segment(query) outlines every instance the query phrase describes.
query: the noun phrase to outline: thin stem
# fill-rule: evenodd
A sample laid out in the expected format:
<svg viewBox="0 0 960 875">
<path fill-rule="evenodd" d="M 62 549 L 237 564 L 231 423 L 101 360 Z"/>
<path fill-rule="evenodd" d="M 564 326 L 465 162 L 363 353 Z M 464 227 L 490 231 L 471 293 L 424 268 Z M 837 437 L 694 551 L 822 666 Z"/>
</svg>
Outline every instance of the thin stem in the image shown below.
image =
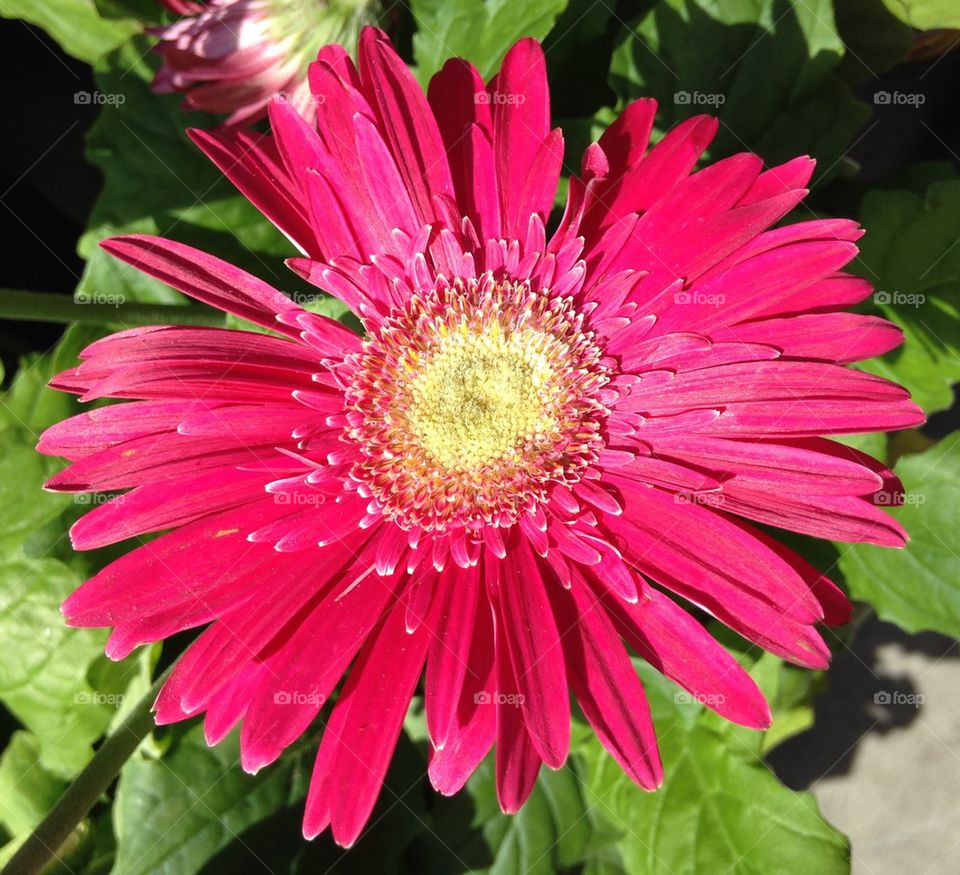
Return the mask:
<svg viewBox="0 0 960 875">
<path fill-rule="evenodd" d="M 2 875 L 36 875 L 48 864 L 80 822 L 89 812 L 115 779 L 123 766 L 154 726 L 151 709 L 160 689 L 173 667 L 159 677 L 149 691 L 113 734 L 106 738 L 93 757 L 3 869 Z"/>
<path fill-rule="evenodd" d="M 171 324 L 209 326 L 223 326 L 225 321 L 223 314 L 211 308 L 196 306 L 183 306 L 159 304 L 125 303 L 122 295 L 107 295 L 79 293 L 77 297 L 47 293 L 0 289 L 0 318 L 63 323 L 75 322 L 137 326 Z"/>
</svg>

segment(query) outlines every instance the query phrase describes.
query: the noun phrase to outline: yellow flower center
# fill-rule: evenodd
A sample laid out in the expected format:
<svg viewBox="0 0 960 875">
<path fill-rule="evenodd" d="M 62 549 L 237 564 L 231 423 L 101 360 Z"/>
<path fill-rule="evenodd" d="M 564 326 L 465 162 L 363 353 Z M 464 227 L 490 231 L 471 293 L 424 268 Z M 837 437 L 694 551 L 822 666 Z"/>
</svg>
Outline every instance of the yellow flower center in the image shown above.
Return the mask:
<svg viewBox="0 0 960 875">
<path fill-rule="evenodd" d="M 426 452 L 444 468 L 461 471 L 475 469 L 498 460 L 519 458 L 526 445 L 549 432 L 557 421 L 550 404 L 554 369 L 544 348 L 551 346 L 551 338 L 539 332 L 524 329 L 505 335 L 496 320 L 479 331 L 471 331 L 465 323 L 458 330 L 439 339 L 436 350 L 428 360 L 420 362 L 419 372 L 408 387 L 410 403 L 407 419 L 411 431 Z"/>
</svg>

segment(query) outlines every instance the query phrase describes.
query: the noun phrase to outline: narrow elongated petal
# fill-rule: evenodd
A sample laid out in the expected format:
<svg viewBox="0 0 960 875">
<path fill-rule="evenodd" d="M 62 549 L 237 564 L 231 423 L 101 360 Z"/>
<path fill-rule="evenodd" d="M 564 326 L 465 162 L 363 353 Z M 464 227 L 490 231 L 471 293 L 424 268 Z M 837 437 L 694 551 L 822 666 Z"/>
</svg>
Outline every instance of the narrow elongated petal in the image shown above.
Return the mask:
<svg viewBox="0 0 960 875">
<path fill-rule="evenodd" d="M 692 694 L 695 699 L 730 720 L 754 728 L 766 728 L 771 722 L 770 709 L 756 683 L 727 651 L 712 638 L 699 622 L 665 595 L 651 588 L 636 606 L 613 605 L 617 630 L 643 658 Z"/>
<path fill-rule="evenodd" d="M 564 762 L 569 748 L 570 726 L 567 685 L 559 634 L 547 596 L 541 570 L 527 549 L 519 547 L 516 567 L 508 566 L 500 591 L 503 646 L 512 663 L 512 675 L 516 688 L 498 691 L 501 695 L 516 693 L 531 742 L 547 765 L 557 769 Z"/>
<path fill-rule="evenodd" d="M 402 722 L 426 655 L 428 636 L 424 627 L 411 635 L 404 627 L 402 605 L 397 605 L 366 648 L 352 672 L 335 709 L 348 708 L 341 725 L 328 725 L 317 762 L 324 758 L 323 746 L 332 745 L 337 753 L 331 757 L 328 793 L 331 827 L 335 840 L 346 848 L 352 845 L 359 836 L 373 808 L 402 726 Z"/>
<path fill-rule="evenodd" d="M 496 655 L 496 674 L 497 688 L 492 697 L 496 711 L 496 726 L 497 736 L 495 767 L 497 796 L 501 809 L 506 813 L 517 813 L 532 791 L 541 767 L 542 759 L 527 730 L 522 715 L 520 685 L 506 648 L 500 646 Z M 497 628 L 502 629 L 506 622 L 502 609 L 496 613 Z"/>
<path fill-rule="evenodd" d="M 142 271 L 200 301 L 281 333 L 294 333 L 277 324 L 276 315 L 283 312 L 301 310 L 293 302 L 264 282 L 222 260 L 193 248 L 162 238 L 145 235 L 129 235 L 105 240 L 101 246 L 111 254 Z"/>
<path fill-rule="evenodd" d="M 662 771 L 653 724 L 643 687 L 604 607 L 597 604 L 598 598 L 581 577 L 568 592 L 558 590 L 552 600 L 566 633 L 562 639 L 568 676 L 578 703 L 603 744 L 631 778 L 645 789 L 655 789 L 662 782 Z"/>
</svg>

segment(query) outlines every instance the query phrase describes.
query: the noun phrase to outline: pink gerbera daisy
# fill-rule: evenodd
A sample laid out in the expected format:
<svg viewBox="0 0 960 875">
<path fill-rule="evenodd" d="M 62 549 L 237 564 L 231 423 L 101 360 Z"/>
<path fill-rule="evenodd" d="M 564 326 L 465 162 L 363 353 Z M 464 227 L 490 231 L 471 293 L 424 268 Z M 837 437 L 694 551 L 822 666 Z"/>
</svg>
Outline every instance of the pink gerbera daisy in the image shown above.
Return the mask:
<svg viewBox="0 0 960 875">
<path fill-rule="evenodd" d="M 892 473 L 874 459 L 818 435 L 907 428 L 924 418 L 902 387 L 842 365 L 885 352 L 900 343 L 900 331 L 878 318 L 841 312 L 870 293 L 869 283 L 839 271 L 855 255 L 860 229 L 850 220 L 814 220 L 768 230 L 800 202 L 814 162 L 804 157 L 763 172 L 759 157 L 742 153 L 693 173 L 718 124 L 706 115 L 684 121 L 649 149 L 655 102 L 637 100 L 588 151 L 555 231 L 545 231 L 562 163 L 562 133 L 551 129 L 544 56 L 534 39 L 517 42 L 489 85 L 464 60 L 449 60 L 424 95 L 383 34 L 370 28 L 361 35 L 358 68 L 340 46 L 324 47 L 309 73 L 319 117 L 314 128 L 285 101 L 271 104 L 272 136 L 194 131 L 195 141 L 304 254 L 289 266 L 352 307 L 364 335 L 302 308 L 264 282 L 209 255 L 172 241 L 136 235 L 105 241 L 107 251 L 182 292 L 275 332 L 179 327 L 134 328 L 96 342 L 52 385 L 83 397 L 135 399 L 75 416 L 44 433 L 39 449 L 73 461 L 48 487 L 67 491 L 130 490 L 83 516 L 71 532 L 77 550 L 171 529 L 108 566 L 69 597 L 63 609 L 72 626 L 113 626 L 106 651 L 114 659 L 187 628 L 207 626 L 182 657 L 155 705 L 160 724 L 203 714 L 211 745 L 240 723 L 243 766 L 252 772 L 275 760 L 331 702 L 306 805 L 304 832 L 312 837 L 329 826 L 340 845 L 354 843 L 371 813 L 421 672 L 431 750 L 429 777 L 442 794 L 456 792 L 495 743 L 497 792 L 503 811 L 516 812 L 530 793 L 541 765 L 562 766 L 570 738 L 570 690 L 608 751 L 642 788 L 657 788 L 663 776 L 645 695 L 625 645 L 732 722 L 764 728 L 771 714 L 754 681 L 688 610 L 694 604 L 757 645 L 801 666 L 824 668 L 830 653 L 814 626 L 846 622 L 851 605 L 828 578 L 745 519 L 821 537 L 899 546 L 906 535 L 872 498 L 901 492 Z"/>
</svg>

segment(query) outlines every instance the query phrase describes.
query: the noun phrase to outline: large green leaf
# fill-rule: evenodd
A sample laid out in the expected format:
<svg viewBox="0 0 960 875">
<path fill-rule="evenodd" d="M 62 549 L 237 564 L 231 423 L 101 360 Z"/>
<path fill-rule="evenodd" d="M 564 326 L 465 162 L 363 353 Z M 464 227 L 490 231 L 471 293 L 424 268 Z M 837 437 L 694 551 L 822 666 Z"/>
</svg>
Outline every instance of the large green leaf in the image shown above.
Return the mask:
<svg viewBox="0 0 960 875">
<path fill-rule="evenodd" d="M 302 282 L 283 266 L 282 258 L 296 254 L 288 241 L 221 174 L 185 136 L 188 126 L 210 127 L 215 121 L 203 115 L 181 112 L 177 95 L 159 96 L 150 91 L 151 68 L 144 40 L 134 40 L 102 61 L 96 71 L 99 90 L 114 100 L 105 106 L 88 139 L 88 155 L 103 171 L 106 183 L 92 214 L 89 228 L 80 240 L 79 251 L 89 261 L 78 289 L 95 302 L 97 295 L 122 296 L 123 301 L 185 302 L 184 297 L 106 254 L 96 245 L 107 236 L 132 232 L 157 234 L 196 246 L 265 278 L 283 289 L 302 289 Z M 122 309 L 118 309 L 118 321 L 122 321 Z"/>
<path fill-rule="evenodd" d="M 59 797 L 65 786 L 62 781 L 47 771 L 40 762 L 40 743 L 36 737 L 27 732 L 19 731 L 14 733 L 0 760 L 0 822 L 10 835 L 17 836 L 34 828 Z"/>
<path fill-rule="evenodd" d="M 140 24 L 130 19 L 108 19 L 101 17 L 93 0 L 0 0 L 0 16 L 7 18 L 18 18 L 43 28 L 69 54 L 85 62 L 93 63 L 105 54 L 120 45 L 140 29 Z"/>
<path fill-rule="evenodd" d="M 749 149 L 762 155 L 770 162 L 784 161 L 806 152 L 819 159 L 818 173 L 831 173 L 869 111 L 856 101 L 834 73 L 845 49 L 837 33 L 830 0 L 793 4 L 780 0 L 664 0 L 633 24 L 615 51 L 611 68 L 611 84 L 623 101 L 643 96 L 656 97 L 660 104 L 658 122 L 662 129 L 702 112 L 718 115 L 722 124 L 709 154 L 717 157 Z"/>
<path fill-rule="evenodd" d="M 5 642 L 0 654 L 0 700 L 11 713 L 38 738 L 41 746 L 40 761 L 47 770 L 64 777 L 70 777 L 84 765 L 92 753 L 91 746 L 104 732 L 121 699 L 93 688 L 88 681 L 87 672 L 102 651 L 105 635 L 101 630 L 69 629 L 64 623 L 59 611 L 59 604 L 81 581 L 65 564 L 53 559 L 31 560 L 24 557 L 8 559 L 0 567 L 0 637 Z"/>
<path fill-rule="evenodd" d="M 34 448 L 41 432 L 49 426 L 79 411 L 79 406 L 71 395 L 49 390 L 46 385 L 53 374 L 75 364 L 78 351 L 104 333 L 98 328 L 71 326 L 53 349 L 44 355 L 33 354 L 22 359 L 10 388 L 0 398 L 0 548 L 6 543 L 14 556 L 19 555 L 21 544 L 42 526 L 54 520 L 75 502 L 72 496 L 42 492 L 42 483 L 62 466 L 55 460 L 38 455 Z M 65 526 L 58 537 L 66 539 Z"/>
<path fill-rule="evenodd" d="M 424 85 L 449 57 L 463 57 L 475 64 L 485 79 L 495 72 L 507 50 L 521 37 L 532 36 L 541 39 L 549 32 L 557 17 L 566 7 L 568 0 L 541 0 L 535 3 L 518 2 L 514 0 L 411 0 L 411 7 L 418 29 L 413 38 L 414 52 L 419 78 Z"/>
<path fill-rule="evenodd" d="M 86 346 L 104 335 L 107 329 L 97 326 L 75 324 L 68 327 L 56 345 L 46 353 L 26 356 L 20 362 L 9 390 L 0 397 L 0 431 L 10 428 L 19 428 L 33 438 L 39 437 L 40 432 L 51 425 L 79 411 L 80 406 L 72 395 L 48 389 L 47 385 L 51 377 L 60 371 L 76 365 L 79 352 Z"/>
<path fill-rule="evenodd" d="M 902 457 L 895 468 L 904 483 L 905 505 L 892 511 L 910 535 L 910 541 L 903 550 L 895 550 L 860 544 L 841 547 L 840 567 L 852 596 L 871 604 L 881 618 L 895 623 L 909 632 L 931 629 L 960 638 L 960 538 L 956 518 L 956 491 L 960 476 L 960 449 L 956 435 L 951 435 L 926 452 Z"/>
<path fill-rule="evenodd" d="M 834 0 L 834 9 L 838 31 L 847 51 L 840 68 L 847 82 L 858 83 L 873 79 L 902 61 L 908 53 L 913 43 L 913 33 L 910 27 L 891 14 L 882 0 Z"/>
<path fill-rule="evenodd" d="M 9 429 L 0 433 L 0 544 L 16 545 L 24 542 L 35 530 L 58 517 L 72 503 L 70 495 L 46 493 L 41 491 L 42 484 L 59 467 L 54 461 L 38 455 L 34 448 L 35 441 L 29 434 L 17 429 Z"/>
<path fill-rule="evenodd" d="M 930 184 L 925 197 L 908 191 L 872 191 L 865 197 L 860 218 L 868 232 L 862 240 L 856 271 L 872 281 L 877 289 L 872 303 L 905 331 L 905 344 L 882 358 L 864 364 L 865 369 L 897 381 L 910 390 L 918 404 L 928 413 L 951 406 L 953 383 L 960 379 L 960 248 L 956 244 L 956 230 L 960 225 L 960 181 L 948 180 Z"/>
<path fill-rule="evenodd" d="M 953 0 L 883 0 L 887 7 L 900 19 L 911 26 L 920 30 L 925 30 L 937 28 L 960 28 L 960 6 Z"/>
<path fill-rule="evenodd" d="M 565 139 L 571 124 L 591 116 L 603 107 L 608 107 L 614 100 L 607 81 L 611 55 L 615 39 L 616 18 L 613 4 L 598 3 L 593 0 L 570 0 L 543 43 L 551 92 L 551 111 L 556 123 L 563 127 Z M 568 154 L 578 156 L 579 152 L 571 148 Z"/>
<path fill-rule="evenodd" d="M 822 819 L 812 794 L 791 792 L 778 781 L 758 757 L 758 733 L 730 728 L 688 697 L 678 696 L 675 687 L 645 665 L 642 671 L 658 733 L 665 774 L 664 785 L 652 794 L 635 787 L 589 732 L 584 734 L 575 750 L 574 760 L 584 777 L 586 799 L 592 819 L 619 833 L 615 858 L 609 852 L 587 866 L 586 872 L 619 872 L 635 875 L 654 873 L 729 872 L 738 875 L 766 875 L 770 873 L 848 873 L 850 851 L 844 838 Z"/>
<path fill-rule="evenodd" d="M 173 746 L 162 760 L 139 753 L 127 763 L 121 774 L 113 810 L 117 850 L 114 872 L 132 875 L 190 875 L 200 870 L 204 864 L 252 825 L 285 808 L 295 795 L 302 795 L 304 762 L 303 751 L 295 751 L 254 777 L 241 771 L 237 733 L 212 749 L 205 744 L 201 725 L 195 725 L 177 738 Z"/>
<path fill-rule="evenodd" d="M 594 838 L 592 825 L 586 816 L 586 802 L 580 780 L 572 770 L 543 771 L 529 799 L 515 816 L 504 816 L 496 803 L 493 762 L 488 758 L 469 781 L 468 790 L 475 804 L 474 825 L 480 828 L 493 859 L 489 875 L 513 875 L 518 872 L 533 875 L 548 875 L 574 866 L 585 858 Z"/>
</svg>

